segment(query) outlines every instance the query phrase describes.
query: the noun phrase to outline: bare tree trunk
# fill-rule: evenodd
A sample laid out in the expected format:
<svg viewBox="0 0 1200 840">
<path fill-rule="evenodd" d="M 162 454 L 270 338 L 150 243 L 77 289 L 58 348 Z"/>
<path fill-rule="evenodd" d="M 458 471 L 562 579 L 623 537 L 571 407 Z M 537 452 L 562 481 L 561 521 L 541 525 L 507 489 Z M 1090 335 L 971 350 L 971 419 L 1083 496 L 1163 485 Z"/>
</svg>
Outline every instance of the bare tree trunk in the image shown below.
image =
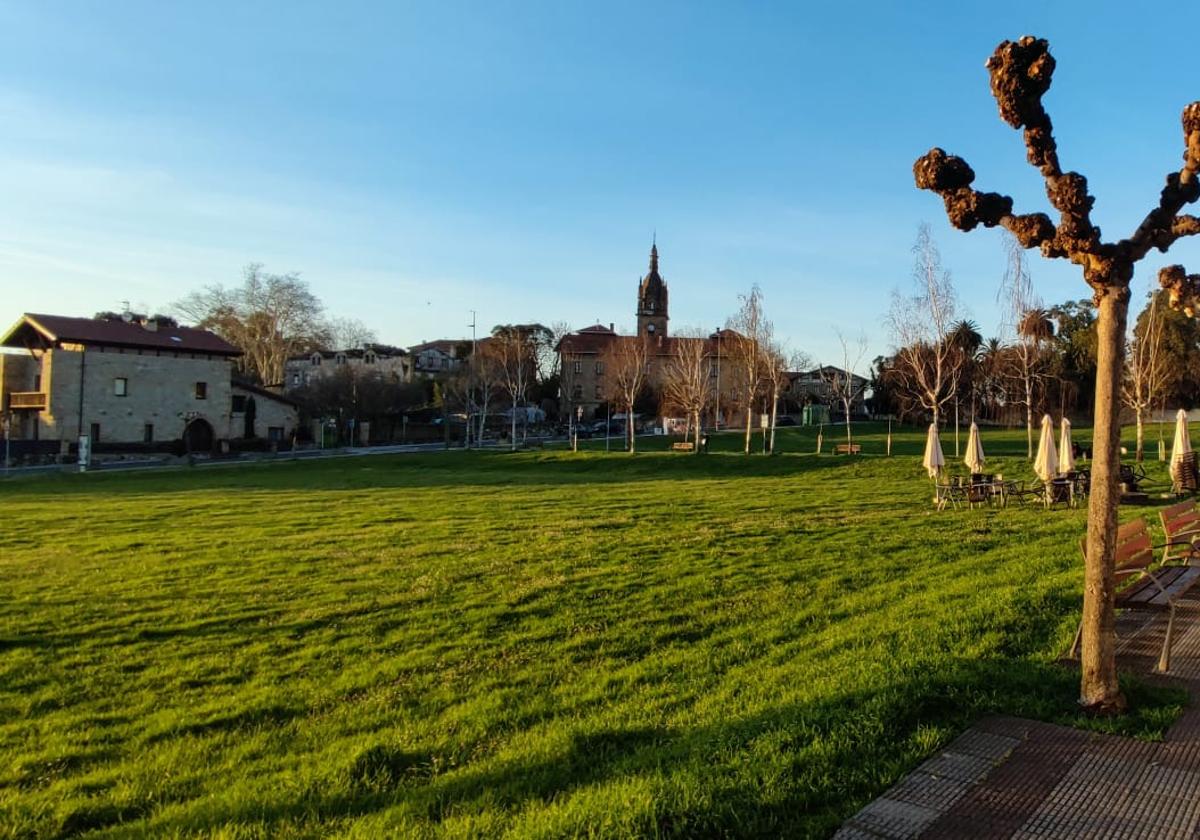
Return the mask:
<svg viewBox="0 0 1200 840">
<path fill-rule="evenodd" d="M 1135 409 L 1136 425 L 1136 461 L 1140 463 L 1144 460 L 1144 417 L 1145 407 L 1139 404 Z"/>
<path fill-rule="evenodd" d="M 1093 459 L 1086 544 L 1085 581 L 1083 601 L 1081 666 L 1082 674 L 1080 703 L 1087 710 L 1101 714 L 1119 713 L 1125 709 L 1126 701 L 1119 689 L 1115 663 L 1114 596 L 1115 592 L 1114 573 L 1117 529 L 1120 426 L 1119 421 L 1119 391 L 1122 369 L 1129 291 L 1125 289 L 1107 289 L 1099 301 L 1097 327 L 1098 334 Z"/>
<path fill-rule="evenodd" d="M 848 445 L 852 444 L 852 438 L 850 412 L 850 403 L 848 399 L 843 398 L 843 405 L 845 417 L 845 423 Z"/>
<path fill-rule="evenodd" d="M 1027 456 L 1030 461 L 1034 458 L 1033 442 L 1033 413 L 1031 395 L 1031 389 L 1027 382 L 1025 391 L 1026 393 L 1026 415 L 1027 437 Z"/>
<path fill-rule="evenodd" d="M 628 450 L 630 454 L 634 454 L 636 445 L 635 440 L 634 411 L 632 399 L 627 406 L 627 410 L 626 429 L 629 446 Z"/>
<path fill-rule="evenodd" d="M 774 385 L 772 393 L 772 402 L 770 424 L 770 433 L 769 452 L 774 455 L 775 449 L 775 441 L 776 425 L 778 410 L 778 402 L 779 390 L 778 385 Z"/>
<path fill-rule="evenodd" d="M 751 394 L 747 401 L 746 410 L 744 454 L 751 455 L 752 426 L 753 410 L 753 397 Z"/>
<path fill-rule="evenodd" d="M 701 411 L 697 409 L 693 412 L 694 430 L 694 445 L 693 452 L 698 454 L 701 449 L 701 438 L 702 434 L 701 429 Z"/>
</svg>

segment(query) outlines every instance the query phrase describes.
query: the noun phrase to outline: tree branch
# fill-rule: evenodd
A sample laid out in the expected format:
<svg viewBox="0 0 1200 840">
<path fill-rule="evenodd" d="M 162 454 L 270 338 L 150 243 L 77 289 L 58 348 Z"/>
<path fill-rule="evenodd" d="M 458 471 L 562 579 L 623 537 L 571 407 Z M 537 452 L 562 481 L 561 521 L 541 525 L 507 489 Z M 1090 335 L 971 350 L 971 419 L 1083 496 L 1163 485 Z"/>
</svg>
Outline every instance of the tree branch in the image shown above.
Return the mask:
<svg viewBox="0 0 1200 840">
<path fill-rule="evenodd" d="M 1188 317 L 1193 317 L 1197 309 L 1200 309 L 1200 274 L 1187 274 L 1185 268 L 1179 264 L 1163 267 L 1159 272 L 1159 285 L 1168 292 L 1170 306 L 1174 309 L 1182 308 Z"/>
<path fill-rule="evenodd" d="M 1184 165 L 1178 173 L 1170 173 L 1162 190 L 1158 207 L 1150 211 L 1131 237 L 1121 244 L 1129 249 L 1132 261 L 1140 260 L 1153 246 L 1164 252 L 1179 236 L 1200 234 L 1200 221 L 1197 217 L 1177 215 L 1183 206 L 1200 198 L 1200 102 L 1193 102 L 1184 108 L 1181 119 L 1185 142 Z"/>
</svg>

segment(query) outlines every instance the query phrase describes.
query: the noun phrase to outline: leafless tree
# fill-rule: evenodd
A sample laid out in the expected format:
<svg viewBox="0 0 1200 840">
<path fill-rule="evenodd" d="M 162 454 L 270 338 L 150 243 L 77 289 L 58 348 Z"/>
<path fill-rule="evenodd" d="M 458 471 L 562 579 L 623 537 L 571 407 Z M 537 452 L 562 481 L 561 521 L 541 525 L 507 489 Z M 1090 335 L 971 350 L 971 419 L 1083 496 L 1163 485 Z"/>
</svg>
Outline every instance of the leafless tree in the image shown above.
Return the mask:
<svg viewBox="0 0 1200 840">
<path fill-rule="evenodd" d="M 781 397 L 790 384 L 789 356 L 782 342 L 773 336 L 773 328 L 766 330 L 763 351 L 763 380 L 769 396 L 769 412 L 770 410 L 768 452 L 774 454 L 779 403 Z"/>
<path fill-rule="evenodd" d="M 215 285 L 193 293 L 174 304 L 173 308 L 181 317 L 202 328 L 211 330 L 244 352 L 238 364 L 243 372 L 266 384 L 283 383 L 285 363 L 288 358 L 328 344 L 329 338 L 321 303 L 296 273 L 277 275 L 264 272 L 260 263 L 246 266 L 242 286 L 231 288 Z"/>
<path fill-rule="evenodd" d="M 663 367 L 662 376 L 662 390 L 664 403 L 677 410 L 685 412 L 695 439 L 694 451 L 700 452 L 702 422 L 701 418 L 711 399 L 713 388 L 712 361 L 707 334 L 699 330 L 684 330 L 676 333 L 670 341 L 670 352 Z"/>
<path fill-rule="evenodd" d="M 865 334 L 861 335 L 852 347 L 843 333 L 839 330 L 837 336 L 842 349 L 842 364 L 840 368 L 829 366 L 822 368 L 822 376 L 833 394 L 842 404 L 844 410 L 847 444 L 852 444 L 851 409 L 853 404 L 862 394 L 868 384 L 866 379 L 855 375 L 855 371 L 860 365 L 867 351 L 868 341 Z"/>
<path fill-rule="evenodd" d="M 611 342 L 600 356 L 605 375 L 602 387 L 606 399 L 625 408 L 628 451 L 634 454 L 636 446 L 634 407 L 636 401 L 646 387 L 649 373 L 648 367 L 650 355 L 648 342 L 641 336 L 622 336 Z"/>
<path fill-rule="evenodd" d="M 745 413 L 745 432 L 744 451 L 748 455 L 751 451 L 752 423 L 756 399 L 760 392 L 764 371 L 764 336 L 767 329 L 767 322 L 763 313 L 763 301 L 760 289 L 756 284 L 747 295 L 739 295 L 740 309 L 729 320 L 724 343 L 728 351 L 729 367 L 735 372 Z"/>
<path fill-rule="evenodd" d="M 335 317 L 327 320 L 325 330 L 328 335 L 329 349 L 335 350 L 356 349 L 377 342 L 377 336 L 375 332 L 364 324 L 360 319 Z"/>
<path fill-rule="evenodd" d="M 1136 461 L 1144 461 L 1144 431 L 1145 415 L 1163 389 L 1168 373 L 1163 350 L 1163 316 L 1158 312 L 1159 294 L 1152 292 L 1150 305 L 1143 323 L 1133 330 L 1126 349 L 1126 370 L 1121 389 L 1122 401 L 1135 413 L 1136 433 Z"/>
<path fill-rule="evenodd" d="M 1004 243 L 1007 255 L 1007 267 L 996 298 L 1004 307 L 1006 324 L 1014 333 L 1014 342 L 1003 358 L 1008 362 L 1007 378 L 1017 387 L 1008 389 L 1008 403 L 1024 406 L 1027 437 L 1027 455 L 1031 460 L 1034 455 L 1034 429 L 1035 395 L 1048 360 L 1047 346 L 1053 335 L 1053 323 L 1042 307 L 1042 302 L 1033 292 L 1032 281 L 1023 247 L 1011 233 L 1005 232 Z"/>
<path fill-rule="evenodd" d="M 486 338 L 477 342 L 476 350 L 468 359 L 468 371 L 471 393 L 470 401 L 472 409 L 478 416 L 475 440 L 481 444 L 484 439 L 485 427 L 491 400 L 497 393 L 504 379 L 504 362 L 499 345 L 493 338 Z"/>
<path fill-rule="evenodd" d="M 914 247 L 913 292 L 907 296 L 896 290 L 893 294 L 888 323 L 897 348 L 895 371 L 917 402 L 930 413 L 935 424 L 939 423 L 942 407 L 956 394 L 958 369 L 961 364 L 961 355 L 949 338 L 957 306 L 957 300 L 949 272 L 943 269 L 940 254 L 934 241 L 928 224 L 921 224 Z"/>
<path fill-rule="evenodd" d="M 503 325 L 495 328 L 489 345 L 493 350 L 499 382 L 509 399 L 510 415 L 510 448 L 515 450 L 517 446 L 517 413 L 525 407 L 527 392 L 534 379 L 536 368 L 536 349 L 530 333 L 520 325 Z"/>
<path fill-rule="evenodd" d="M 986 64 L 1002 119 L 1014 128 L 1023 128 L 1028 161 L 1042 173 L 1049 202 L 1060 214 L 1057 226 L 1045 213 L 1015 214 L 1011 197 L 972 189 L 975 173 L 963 159 L 935 147 L 913 164 L 917 188 L 935 191 L 943 198 L 950 222 L 966 232 L 980 225 L 1005 227 L 1026 248 L 1038 247 L 1046 257 L 1068 259 L 1081 267 L 1098 309 L 1094 443 L 1086 552 L 1082 632 L 1081 705 L 1097 713 L 1119 712 L 1127 706 L 1117 681 L 1114 613 L 1120 430 L 1119 395 L 1133 266 L 1155 248 L 1165 252 L 1179 237 L 1200 234 L 1200 217 L 1180 213 L 1185 205 L 1200 198 L 1200 101 L 1185 106 L 1182 118 L 1185 147 L 1182 169 L 1168 174 L 1158 202 L 1128 238 L 1106 243 L 1089 216 L 1094 202 L 1083 174 L 1062 170 L 1050 119 L 1041 101 L 1050 86 L 1055 63 L 1045 40 L 1026 36 L 1015 42 L 1002 41 Z M 1160 269 L 1159 282 L 1168 292 L 1171 305 L 1192 314 L 1200 297 L 1200 274 L 1189 274 L 1178 265 Z"/>
</svg>

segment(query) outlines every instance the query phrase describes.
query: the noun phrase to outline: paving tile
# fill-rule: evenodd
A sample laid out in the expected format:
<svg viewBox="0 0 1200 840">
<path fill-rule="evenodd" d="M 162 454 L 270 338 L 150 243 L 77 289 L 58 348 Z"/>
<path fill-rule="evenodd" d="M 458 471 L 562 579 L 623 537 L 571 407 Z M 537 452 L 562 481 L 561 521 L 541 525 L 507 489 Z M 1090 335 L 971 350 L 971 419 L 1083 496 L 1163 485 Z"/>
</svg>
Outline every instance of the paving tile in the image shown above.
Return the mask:
<svg viewBox="0 0 1200 840">
<path fill-rule="evenodd" d="M 1136 668 L 1156 683 L 1185 686 L 1194 701 L 1158 744 L 1004 716 L 982 719 L 845 824 L 835 837 L 850 840 L 968 838 L 975 840 L 1049 840 L 1088 838 L 1119 840 L 1200 840 L 1200 589 L 1178 613 L 1170 675 L 1153 675 L 1165 630 L 1165 617 L 1126 613 L 1118 617 L 1119 664 L 1122 669 Z"/>
<path fill-rule="evenodd" d="M 899 801 L 884 797 L 876 800 L 853 817 L 850 823 L 853 827 L 866 830 L 892 840 L 905 840 L 918 837 L 925 828 L 939 815 L 934 809 Z"/>
<path fill-rule="evenodd" d="M 1008 755 L 1012 748 L 993 758 L 960 752 L 946 751 L 924 762 L 913 772 L 920 772 L 935 776 L 950 778 L 965 782 L 975 782 L 980 780 Z"/>
</svg>

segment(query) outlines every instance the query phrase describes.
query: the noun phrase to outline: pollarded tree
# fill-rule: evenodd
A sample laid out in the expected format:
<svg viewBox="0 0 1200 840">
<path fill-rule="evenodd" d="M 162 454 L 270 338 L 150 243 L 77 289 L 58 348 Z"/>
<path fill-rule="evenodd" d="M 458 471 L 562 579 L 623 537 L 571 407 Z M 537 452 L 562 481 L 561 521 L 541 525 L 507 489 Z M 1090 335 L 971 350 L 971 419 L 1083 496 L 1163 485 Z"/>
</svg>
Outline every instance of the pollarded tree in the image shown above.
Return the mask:
<svg viewBox="0 0 1200 840">
<path fill-rule="evenodd" d="M 1061 169 L 1050 118 L 1041 101 L 1050 86 L 1055 63 L 1046 41 L 1029 36 L 1001 43 L 986 64 L 1002 119 L 1014 128 L 1023 128 L 1028 161 L 1043 175 L 1049 202 L 1060 214 L 1057 226 L 1045 213 L 1015 214 L 1011 197 L 972 189 L 975 174 L 966 161 L 935 147 L 913 164 L 916 187 L 937 192 L 943 199 L 950 222 L 959 230 L 1000 226 L 1010 231 L 1025 249 L 1038 247 L 1047 258 L 1065 258 L 1080 266 L 1098 307 L 1097 364 L 1093 463 L 1087 535 L 1082 633 L 1081 705 L 1098 713 L 1117 713 L 1127 706 L 1118 685 L 1115 661 L 1114 604 L 1115 590 L 1114 567 L 1117 531 L 1119 447 L 1119 396 L 1131 279 L 1136 265 L 1153 247 L 1165 252 L 1181 236 L 1200 234 L 1200 217 L 1180 214 L 1183 206 L 1200 198 L 1200 101 L 1185 106 L 1182 119 L 1186 150 L 1182 170 L 1168 174 L 1159 202 L 1128 238 L 1106 243 L 1090 217 L 1093 201 L 1084 175 Z M 1160 270 L 1160 284 L 1169 291 L 1170 304 L 1192 311 L 1200 297 L 1200 275 L 1188 275 L 1181 265 Z"/>
</svg>

